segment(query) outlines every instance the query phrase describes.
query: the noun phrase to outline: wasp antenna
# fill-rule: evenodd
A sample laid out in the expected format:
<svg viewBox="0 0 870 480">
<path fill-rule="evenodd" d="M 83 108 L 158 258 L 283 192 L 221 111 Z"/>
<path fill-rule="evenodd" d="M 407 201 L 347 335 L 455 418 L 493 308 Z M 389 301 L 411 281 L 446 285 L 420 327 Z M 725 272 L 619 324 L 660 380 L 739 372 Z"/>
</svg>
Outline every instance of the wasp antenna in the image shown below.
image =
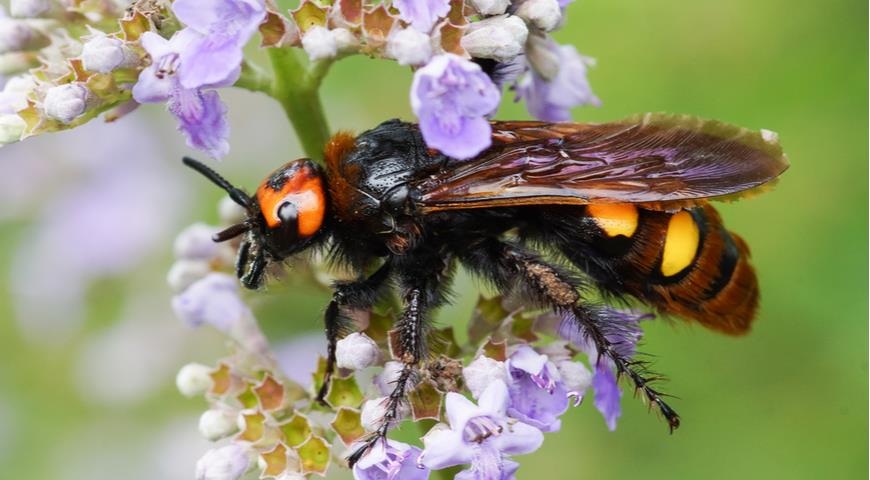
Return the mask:
<svg viewBox="0 0 870 480">
<path fill-rule="evenodd" d="M 216 172 L 201 162 L 190 157 L 183 157 L 182 161 L 186 165 L 204 176 L 228 193 L 231 199 L 236 203 L 250 211 L 252 208 L 252 202 L 250 197 L 240 189 L 231 184 Z"/>
<path fill-rule="evenodd" d="M 252 226 L 248 223 L 243 222 L 238 224 L 233 225 L 217 233 L 212 236 L 212 240 L 215 242 L 223 242 L 229 240 L 238 236 L 250 230 Z"/>
</svg>

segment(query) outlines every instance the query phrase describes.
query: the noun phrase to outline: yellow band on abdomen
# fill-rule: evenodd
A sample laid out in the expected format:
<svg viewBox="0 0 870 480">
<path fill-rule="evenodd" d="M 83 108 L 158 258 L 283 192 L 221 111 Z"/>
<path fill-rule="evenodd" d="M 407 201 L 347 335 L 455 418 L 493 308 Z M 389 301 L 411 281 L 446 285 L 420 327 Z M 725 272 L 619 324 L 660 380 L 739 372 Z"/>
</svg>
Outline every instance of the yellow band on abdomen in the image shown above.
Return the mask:
<svg viewBox="0 0 870 480">
<path fill-rule="evenodd" d="M 630 238 L 637 229 L 639 216 L 637 208 L 633 205 L 629 204 L 602 204 L 598 205 L 587 205 L 587 214 L 592 217 L 596 224 L 610 237 L 614 237 L 618 235 L 622 235 Z"/>
<path fill-rule="evenodd" d="M 676 275 L 692 264 L 696 255 L 700 240 L 699 229 L 692 216 L 688 211 L 681 211 L 670 218 L 666 235 L 661 266 L 661 273 L 667 277 Z"/>
</svg>

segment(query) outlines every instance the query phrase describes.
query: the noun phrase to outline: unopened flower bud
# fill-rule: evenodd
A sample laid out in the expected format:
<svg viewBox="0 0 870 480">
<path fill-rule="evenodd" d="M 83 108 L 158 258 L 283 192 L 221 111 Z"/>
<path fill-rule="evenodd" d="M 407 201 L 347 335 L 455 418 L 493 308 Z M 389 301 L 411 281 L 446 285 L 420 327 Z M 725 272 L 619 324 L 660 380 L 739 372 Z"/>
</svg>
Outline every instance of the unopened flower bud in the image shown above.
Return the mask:
<svg viewBox="0 0 870 480">
<path fill-rule="evenodd" d="M 338 341 L 336 345 L 336 363 L 339 368 L 344 368 L 356 370 L 362 369 L 373 365 L 378 362 L 380 355 L 380 351 L 377 345 L 371 338 L 364 334 L 355 332 Z"/>
<path fill-rule="evenodd" d="M 557 368 L 563 382 L 568 390 L 582 394 L 592 383 L 592 374 L 586 366 L 582 362 L 568 361 L 563 361 L 558 363 Z"/>
<path fill-rule="evenodd" d="M 211 388 L 213 383 L 210 374 L 211 370 L 208 366 L 197 363 L 189 363 L 181 368 L 176 377 L 176 385 L 179 391 L 186 397 L 192 397 L 201 395 L 205 393 Z"/>
<path fill-rule="evenodd" d="M 562 17 L 562 12 L 558 0 L 525 0 L 517 9 L 516 14 L 533 25 L 544 31 L 551 31 L 558 27 Z"/>
<path fill-rule="evenodd" d="M 374 431 L 381 427 L 382 422 L 386 414 L 386 408 L 389 401 L 388 397 L 384 396 L 369 400 L 364 403 L 361 412 L 360 422 L 363 428 L 369 432 Z M 407 405 L 402 402 L 397 413 L 397 417 L 394 421 L 396 424 L 409 414 Z"/>
<path fill-rule="evenodd" d="M 17 142 L 20 138 L 26 127 L 25 121 L 18 114 L 0 114 L 0 145 Z"/>
<path fill-rule="evenodd" d="M 304 50 L 312 61 L 331 58 L 337 56 L 338 47 L 336 39 L 327 28 L 319 26 L 313 26 L 302 36 L 302 45 Z"/>
<path fill-rule="evenodd" d="M 229 225 L 235 224 L 243 221 L 246 217 L 247 213 L 245 209 L 234 201 L 227 195 L 220 200 L 218 207 L 218 213 L 222 224 Z"/>
<path fill-rule="evenodd" d="M 463 36 L 461 40 L 461 45 L 472 57 L 493 59 L 499 62 L 507 62 L 512 60 L 523 51 L 524 45 L 528 36 L 528 28 L 523 20 L 516 16 L 499 16 L 473 23 L 469 29 Z"/>
<path fill-rule="evenodd" d="M 236 415 L 230 411 L 218 409 L 211 409 L 204 412 L 199 419 L 199 430 L 203 437 L 211 441 L 215 441 L 226 437 L 237 431 Z"/>
<path fill-rule="evenodd" d="M 208 275 L 212 271 L 211 266 L 207 260 L 187 259 L 181 259 L 173 263 L 167 274 L 167 282 L 172 290 L 179 293 L 185 290 L 192 284 Z"/>
<path fill-rule="evenodd" d="M 115 69 L 131 62 L 133 55 L 120 39 L 103 35 L 99 35 L 84 44 L 81 56 L 83 66 L 85 70 L 93 72 L 108 73 Z"/>
<path fill-rule="evenodd" d="M 50 0 L 11 0 L 9 9 L 11 16 L 21 18 L 30 18 L 37 17 L 50 10 L 51 7 Z"/>
<path fill-rule="evenodd" d="M 174 253 L 177 259 L 194 259 L 207 260 L 216 256 L 219 245 L 212 240 L 212 236 L 218 229 L 203 223 L 196 223 L 189 226 L 179 233 L 174 242 Z"/>
<path fill-rule="evenodd" d="M 48 90 L 43 101 L 43 108 L 45 113 L 48 117 L 59 121 L 66 124 L 71 122 L 86 111 L 88 98 L 90 92 L 87 87 L 80 83 L 71 83 L 53 87 Z"/>
<path fill-rule="evenodd" d="M 384 395 L 389 394 L 393 389 L 395 383 L 398 379 L 403 367 L 403 363 L 396 361 L 387 361 L 385 364 L 381 373 L 374 377 L 374 381 L 380 392 Z"/>
<path fill-rule="evenodd" d="M 351 31 L 345 28 L 334 28 L 329 31 L 335 41 L 338 52 L 349 52 L 354 50 L 359 44 L 358 40 Z"/>
<path fill-rule="evenodd" d="M 425 63 L 431 58 L 432 54 L 431 40 L 428 35 L 412 27 L 398 30 L 389 36 L 386 48 L 386 55 L 395 59 L 401 65 L 420 65 Z"/>
<path fill-rule="evenodd" d="M 506 367 L 504 363 L 483 355 L 481 355 L 464 368 L 462 372 L 465 383 L 474 398 L 478 398 L 492 381 L 499 380 L 508 383 L 508 375 Z"/>
<path fill-rule="evenodd" d="M 235 480 L 239 478 L 247 471 L 251 461 L 250 457 L 246 449 L 238 444 L 234 443 L 220 448 L 210 450 L 203 455 L 197 462 L 195 476 L 196 480 Z"/>
<path fill-rule="evenodd" d="M 526 47 L 526 58 L 531 67 L 544 79 L 548 81 L 552 80 L 558 75 L 560 67 L 560 62 L 559 49 L 549 37 L 545 35 L 530 35 Z"/>
<path fill-rule="evenodd" d="M 468 3 L 482 15 L 499 15 L 505 13 L 505 12 L 510 4 L 510 0 L 470 0 Z"/>
<path fill-rule="evenodd" d="M 43 34 L 23 21 L 0 17 L 0 54 L 18 51 L 25 51 L 36 50 L 49 44 L 49 39 Z"/>
</svg>

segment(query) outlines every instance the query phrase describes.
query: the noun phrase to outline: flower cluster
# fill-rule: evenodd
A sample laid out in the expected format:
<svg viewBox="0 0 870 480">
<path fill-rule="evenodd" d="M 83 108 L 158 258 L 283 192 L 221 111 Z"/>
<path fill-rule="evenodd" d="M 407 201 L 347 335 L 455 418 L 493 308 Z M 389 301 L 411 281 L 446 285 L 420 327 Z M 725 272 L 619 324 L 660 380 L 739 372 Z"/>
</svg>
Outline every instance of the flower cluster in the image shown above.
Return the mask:
<svg viewBox="0 0 870 480">
<path fill-rule="evenodd" d="M 167 279 L 178 294 L 172 302 L 178 316 L 192 326 L 210 325 L 233 339 L 233 353 L 212 366 L 190 364 L 182 368 L 177 377 L 178 388 L 185 396 L 203 396 L 210 405 L 200 418 L 200 434 L 217 445 L 198 460 L 197 479 L 236 479 L 253 470 L 263 478 L 293 479 L 326 472 L 331 465 L 346 466 L 346 457 L 382 425 L 389 394 L 403 367 L 392 355 L 390 341 L 394 315 L 376 309 L 356 318 L 355 331 L 338 341 L 335 354 L 339 373 L 330 380 L 324 406 L 314 399 L 324 381 L 325 360 L 322 356 L 310 382 L 293 381 L 281 368 L 229 271 L 232 267 L 231 245 L 214 244 L 210 238 L 220 227 L 195 224 L 184 230 L 175 241 L 176 260 Z M 546 434 L 561 430 L 561 419 L 571 406 L 579 406 L 590 388 L 594 390 L 594 404 L 612 430 L 619 415 L 621 393 L 612 365 L 600 357 L 587 339 L 572 327 L 572 319 L 514 307 L 516 300 L 498 297 L 479 301 L 468 327 L 468 343 L 458 344 L 450 328 L 435 333 L 444 340 L 411 384 L 391 429 L 401 422 L 437 421 L 421 437 L 417 446 L 390 439 L 376 443 L 353 467 L 354 479 L 428 479 L 431 472 L 462 465 L 456 479 L 511 479 L 520 466 L 515 457 L 540 449 Z M 615 348 L 630 358 L 640 337 L 639 321 L 647 317 L 630 312 L 608 310 Z M 220 208 L 223 223 L 236 222 L 243 212 L 226 198 Z"/>
<path fill-rule="evenodd" d="M 309 0 L 282 14 L 271 0 L 138 0 L 123 10 L 113 2 L 63 2 L 55 5 L 43 0 L 12 1 L 11 18 L 0 10 L 0 74 L 12 76 L 0 93 L 0 145 L 38 134 L 77 126 L 106 111 L 106 121 L 113 121 L 143 103 L 165 103 L 190 145 L 218 159 L 229 153 L 227 111 L 217 89 L 234 85 L 269 94 L 285 101 L 281 89 L 310 89 L 331 62 L 348 55 L 360 54 L 393 60 L 415 70 L 409 99 L 427 145 L 457 159 L 471 158 L 491 144 L 490 118 L 498 109 L 504 86 L 509 85 L 534 117 L 548 121 L 568 121 L 571 107 L 598 104 L 585 76 L 591 60 L 578 54 L 572 46 L 560 46 L 548 35 L 563 25 L 567 0 L 398 0 L 373 6 L 358 0 L 319 3 Z M 282 64 L 273 65 L 273 77 L 245 58 L 243 48 L 259 32 L 261 47 L 276 51 L 302 49 L 311 62 L 309 72 L 287 85 L 278 81 L 286 72 Z"/>
</svg>

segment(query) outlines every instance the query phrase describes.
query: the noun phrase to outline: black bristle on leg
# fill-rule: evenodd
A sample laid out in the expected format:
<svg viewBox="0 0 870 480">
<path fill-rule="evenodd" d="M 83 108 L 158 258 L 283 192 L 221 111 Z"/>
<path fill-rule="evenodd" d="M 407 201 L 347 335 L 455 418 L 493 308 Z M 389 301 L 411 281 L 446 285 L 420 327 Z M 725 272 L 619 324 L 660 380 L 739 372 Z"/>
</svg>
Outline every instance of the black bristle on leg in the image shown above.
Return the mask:
<svg viewBox="0 0 870 480">
<path fill-rule="evenodd" d="M 325 405 L 331 378 L 334 373 L 336 361 L 336 344 L 338 339 L 347 332 L 351 322 L 342 312 L 343 307 L 362 309 L 369 309 L 377 302 L 383 290 L 390 273 L 390 264 L 385 264 L 369 277 L 356 282 L 340 282 L 333 285 L 334 289 L 333 297 L 324 314 L 324 325 L 327 342 L 327 363 L 323 381 L 316 398 L 320 404 Z"/>
<path fill-rule="evenodd" d="M 626 375 L 632 382 L 636 390 L 641 392 L 651 405 L 655 405 L 668 422 L 671 432 L 680 425 L 679 416 L 663 399 L 666 395 L 653 388 L 650 384 L 661 377 L 647 372 L 645 363 L 634 359 L 635 355 L 633 351 L 634 341 L 631 336 L 635 330 L 625 319 L 616 318 L 612 310 L 582 304 L 578 291 L 582 285 L 571 272 L 543 260 L 541 256 L 520 244 L 488 239 L 475 245 L 460 257 L 464 264 L 472 271 L 488 279 L 501 290 L 506 292 L 519 286 L 534 301 L 551 307 L 569 318 L 573 318 L 578 330 L 595 345 L 599 355 L 604 356 L 614 363 L 618 376 Z"/>
<path fill-rule="evenodd" d="M 656 406 L 668 423 L 671 433 L 680 426 L 680 416 L 663 399 L 666 395 L 652 387 L 651 383 L 663 377 L 646 371 L 646 363 L 627 356 L 619 346 L 623 334 L 620 330 L 620 326 L 615 322 L 608 322 L 606 316 L 597 314 L 597 310 L 589 307 L 575 304 L 569 308 L 570 312 L 566 317 L 576 322 L 576 326 L 585 337 L 593 342 L 600 358 L 605 357 L 614 364 L 618 376 L 627 376 L 633 384 L 636 392 L 641 392 L 649 403 Z"/>
<path fill-rule="evenodd" d="M 394 354 L 404 365 L 398 377 L 394 383 L 393 389 L 386 400 L 385 413 L 377 429 L 364 440 L 362 445 L 353 452 L 347 459 L 351 467 L 379 441 L 385 441 L 390 428 L 398 421 L 402 403 L 406 401 L 406 396 L 409 385 L 413 383 L 413 379 L 419 363 L 425 356 L 426 351 L 425 342 L 425 321 L 426 299 L 427 294 L 420 286 L 408 290 L 404 300 L 405 308 L 397 329 L 399 334 L 397 350 Z"/>
</svg>

